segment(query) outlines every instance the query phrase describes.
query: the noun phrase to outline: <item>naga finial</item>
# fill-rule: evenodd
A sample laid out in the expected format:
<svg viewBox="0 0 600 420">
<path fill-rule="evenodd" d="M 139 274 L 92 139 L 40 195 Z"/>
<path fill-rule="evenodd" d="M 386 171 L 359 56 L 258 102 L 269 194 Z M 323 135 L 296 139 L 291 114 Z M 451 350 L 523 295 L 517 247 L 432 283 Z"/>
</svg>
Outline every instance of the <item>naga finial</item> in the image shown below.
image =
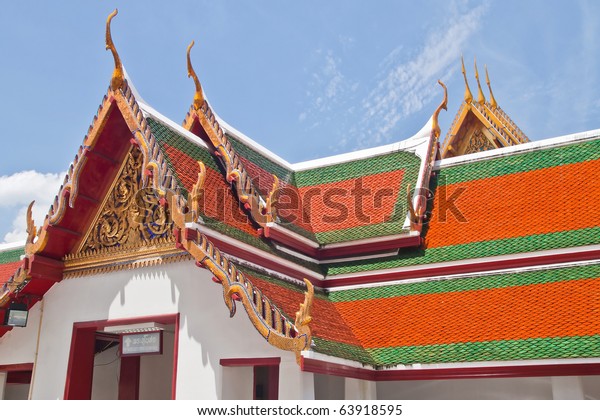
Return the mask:
<svg viewBox="0 0 600 420">
<path fill-rule="evenodd" d="M 479 77 L 476 61 L 476 57 L 474 60 L 475 76 L 477 82 L 478 88 L 478 95 L 477 102 L 482 105 L 485 104 L 485 97 L 482 90 Z"/>
<path fill-rule="evenodd" d="M 296 314 L 294 325 L 297 331 L 299 337 L 304 336 L 304 342 L 301 341 L 297 342 L 295 350 L 297 363 L 300 363 L 301 355 L 301 351 L 310 349 L 312 338 L 312 333 L 309 325 L 312 320 L 311 312 L 314 296 L 314 287 L 310 281 L 305 278 L 304 281 L 307 287 L 307 290 L 304 294 L 304 302 L 300 306 L 299 310 Z"/>
<path fill-rule="evenodd" d="M 35 200 L 29 204 L 27 209 L 26 218 L 26 227 L 27 237 L 26 244 L 33 244 L 34 240 L 37 235 L 37 231 L 32 215 L 32 208 L 35 202 Z"/>
<path fill-rule="evenodd" d="M 447 104 L 448 100 L 447 89 L 444 83 L 438 80 L 438 82 L 444 90 L 444 98 L 441 104 L 438 106 L 433 115 L 432 131 L 436 139 L 439 138 L 441 131 L 438 121 L 438 116 L 442 109 L 447 110 Z"/>
<path fill-rule="evenodd" d="M 493 94 L 491 86 L 487 68 L 487 64 L 485 67 L 486 78 L 486 82 L 490 93 L 490 104 L 493 109 L 495 109 L 499 106 L 498 105 Z"/>
<path fill-rule="evenodd" d="M 473 97 L 468 84 L 466 73 L 464 62 L 464 59 L 461 55 L 462 71 L 464 78 L 465 84 L 465 88 L 464 101 L 469 104 L 473 101 Z"/>
<path fill-rule="evenodd" d="M 115 68 L 111 80 L 111 90 L 115 91 L 122 87 L 124 80 L 124 73 L 121 61 L 114 44 L 112 39 L 110 26 L 112 18 L 118 14 L 118 9 L 116 9 L 108 16 L 106 24 L 106 37 L 105 35 L 106 49 L 111 50 L 115 63 Z"/>
<path fill-rule="evenodd" d="M 198 161 L 199 169 L 197 180 L 193 187 L 190 196 L 191 209 L 193 220 L 195 223 L 200 215 L 200 206 L 204 190 L 203 189 L 206 178 L 206 170 L 205 165 L 202 161 Z"/>
<path fill-rule="evenodd" d="M 265 210 L 267 222 L 274 222 L 276 218 L 276 212 L 277 194 L 279 191 L 279 181 L 278 177 L 274 175 L 274 182 L 271 190 L 267 198 Z"/>
<path fill-rule="evenodd" d="M 200 82 L 194 69 L 191 62 L 190 55 L 191 50 L 195 43 L 192 41 L 187 48 L 187 62 L 188 78 L 192 77 L 194 81 L 196 90 L 194 97 L 193 105 L 195 109 L 199 109 L 201 107 L 204 100 L 203 91 Z"/>
</svg>

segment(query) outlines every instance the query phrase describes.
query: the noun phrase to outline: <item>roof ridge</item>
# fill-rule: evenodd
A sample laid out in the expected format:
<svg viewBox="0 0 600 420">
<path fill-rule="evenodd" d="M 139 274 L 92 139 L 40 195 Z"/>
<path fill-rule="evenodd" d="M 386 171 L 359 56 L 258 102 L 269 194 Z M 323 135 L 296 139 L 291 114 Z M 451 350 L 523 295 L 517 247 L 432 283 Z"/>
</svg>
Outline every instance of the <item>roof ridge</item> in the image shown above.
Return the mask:
<svg viewBox="0 0 600 420">
<path fill-rule="evenodd" d="M 247 171 L 243 162 L 220 124 L 219 120 L 214 113 L 207 100 L 203 99 L 200 107 L 196 108 L 195 104 L 191 106 L 190 111 L 184 122 L 184 128 L 190 131 L 192 130 L 194 121 L 198 121 L 215 150 L 214 154 L 222 165 L 225 171 L 224 175 L 225 179 L 236 191 L 237 198 L 255 222 L 264 229 L 267 223 L 272 222 L 275 216 L 273 206 L 276 200 L 275 195 L 278 188 L 278 178 L 274 175 L 274 183 L 268 196 L 263 197 L 259 189 L 254 185 L 254 181 Z"/>
</svg>

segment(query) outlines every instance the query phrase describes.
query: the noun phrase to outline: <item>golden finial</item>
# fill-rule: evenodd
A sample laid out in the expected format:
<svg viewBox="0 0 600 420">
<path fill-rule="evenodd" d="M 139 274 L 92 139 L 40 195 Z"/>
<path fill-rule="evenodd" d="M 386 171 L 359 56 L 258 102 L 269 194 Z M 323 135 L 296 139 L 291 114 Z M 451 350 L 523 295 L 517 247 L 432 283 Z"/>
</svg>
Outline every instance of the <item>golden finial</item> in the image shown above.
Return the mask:
<svg viewBox="0 0 600 420">
<path fill-rule="evenodd" d="M 192 41 L 187 48 L 187 61 L 188 77 L 192 77 L 194 81 L 196 90 L 194 97 L 193 105 L 195 109 L 199 109 L 202 105 L 204 98 L 202 88 L 196 73 L 193 68 L 190 57 L 190 53 L 191 49 L 194 45 L 194 41 Z"/>
<path fill-rule="evenodd" d="M 464 62 L 464 59 L 461 55 L 462 71 L 464 77 L 465 85 L 465 90 L 464 99 L 467 104 L 471 103 L 473 99 L 473 97 L 468 84 Z"/>
<path fill-rule="evenodd" d="M 123 86 L 124 80 L 124 74 L 122 64 L 119 56 L 112 40 L 111 33 L 110 25 L 112 18 L 118 14 L 118 10 L 116 9 L 108 16 L 106 24 L 106 38 L 105 36 L 106 48 L 107 50 L 111 49 L 115 63 L 115 69 L 114 69 L 111 81 L 111 88 L 114 92 Z"/>
<path fill-rule="evenodd" d="M 436 139 L 439 138 L 441 131 L 438 121 L 438 116 L 442 109 L 447 110 L 447 102 L 448 100 L 447 89 L 444 83 L 438 80 L 438 82 L 444 90 L 444 98 L 441 104 L 438 106 L 433 115 L 432 131 Z"/>
<path fill-rule="evenodd" d="M 485 65 L 486 81 L 490 94 L 490 104 L 493 109 L 495 109 L 499 106 L 498 105 L 493 94 L 489 78 L 487 67 L 487 65 Z"/>
<path fill-rule="evenodd" d="M 476 63 L 476 59 L 474 59 L 475 75 L 478 87 L 478 95 L 477 102 L 482 105 L 485 104 L 485 97 L 482 90 L 480 83 L 478 71 Z"/>
</svg>

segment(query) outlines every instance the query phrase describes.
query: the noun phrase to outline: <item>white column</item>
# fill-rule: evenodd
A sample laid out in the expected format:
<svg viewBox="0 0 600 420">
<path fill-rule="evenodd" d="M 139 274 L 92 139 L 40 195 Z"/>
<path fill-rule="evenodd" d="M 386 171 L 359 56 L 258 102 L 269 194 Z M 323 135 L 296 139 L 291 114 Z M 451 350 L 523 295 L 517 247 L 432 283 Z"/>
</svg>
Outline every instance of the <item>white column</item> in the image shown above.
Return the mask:
<svg viewBox="0 0 600 420">
<path fill-rule="evenodd" d="M 345 378 L 345 400 L 377 400 L 376 382 L 357 379 L 351 378 Z"/>
<path fill-rule="evenodd" d="M 301 371 L 299 366 L 293 361 L 282 360 L 279 369 L 279 399 L 284 400 L 314 400 L 315 396 L 314 389 L 314 377 L 313 373 L 305 372 Z"/>
<path fill-rule="evenodd" d="M 552 391 L 554 400 L 583 400 L 584 396 L 583 387 L 581 379 L 579 376 L 562 376 L 560 377 L 552 377 Z"/>
<path fill-rule="evenodd" d="M 5 390 L 7 376 L 7 372 L 0 372 L 0 400 L 4 400 Z"/>
</svg>

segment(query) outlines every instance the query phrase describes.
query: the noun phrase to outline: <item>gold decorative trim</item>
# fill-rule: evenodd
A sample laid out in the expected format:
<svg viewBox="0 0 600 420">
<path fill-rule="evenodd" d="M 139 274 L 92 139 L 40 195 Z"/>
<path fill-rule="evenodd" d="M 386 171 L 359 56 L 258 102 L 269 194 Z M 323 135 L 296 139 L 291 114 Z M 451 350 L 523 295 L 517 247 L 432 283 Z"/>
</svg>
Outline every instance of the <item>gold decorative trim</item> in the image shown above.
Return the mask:
<svg viewBox="0 0 600 420">
<path fill-rule="evenodd" d="M 77 252 L 106 248 L 113 249 L 130 244 L 141 247 L 154 238 L 161 238 L 169 235 L 172 231 L 172 223 L 169 210 L 154 190 L 142 187 L 141 177 L 142 153 L 136 148 L 132 148 L 126 156 L 120 170 L 107 193 L 105 199 L 87 233 Z"/>
<path fill-rule="evenodd" d="M 133 140 L 143 153 L 142 176 L 142 185 L 144 189 L 151 185 L 162 198 L 166 195 L 167 191 L 174 191 L 178 189 L 176 181 L 160 148 L 160 146 L 154 137 L 148 124 L 126 80 L 124 86 L 116 97 L 116 102 L 129 128 L 133 134 Z"/>
<path fill-rule="evenodd" d="M 121 61 L 115 46 L 112 39 L 110 25 L 112 20 L 118 13 L 118 9 L 115 9 L 108 17 L 106 23 L 106 34 L 105 32 L 106 49 L 111 51 L 115 62 L 115 66 L 111 80 L 110 86 L 112 91 L 116 91 L 120 89 L 123 85 L 124 81 L 124 73 Z"/>
<path fill-rule="evenodd" d="M 187 62 L 188 76 L 193 78 L 196 89 L 193 103 L 182 124 L 185 129 L 190 130 L 197 119 L 207 134 L 210 142 L 215 149 L 215 153 L 225 168 L 225 179 L 236 190 L 238 199 L 245 209 L 249 212 L 250 216 L 258 225 L 263 227 L 275 218 L 267 208 L 268 200 L 263 198 L 245 168 L 241 160 L 234 149 L 208 103 L 204 98 L 201 84 L 191 64 L 190 52 L 195 42 L 192 41 L 187 49 Z"/>
<path fill-rule="evenodd" d="M 87 160 L 86 154 L 89 148 L 85 146 L 80 146 L 77 154 L 72 164 L 71 164 L 57 195 L 56 195 L 48 214 L 48 224 L 55 225 L 61 221 L 65 214 L 67 205 L 72 208 L 77 197 L 78 193 L 78 189 L 79 175 Z"/>
<path fill-rule="evenodd" d="M 78 254 L 70 254 L 65 257 L 64 261 L 65 265 L 64 278 L 70 278 L 102 273 L 124 270 L 141 267 L 152 266 L 185 260 L 192 258 L 184 251 L 178 250 L 175 246 L 175 241 L 173 237 L 169 237 L 145 243 L 142 247 L 132 245 L 116 251 L 104 249 L 95 251 L 89 251 Z"/>
<path fill-rule="evenodd" d="M 312 336 L 309 324 L 312 319 L 310 314 L 314 293 L 314 288 L 308 280 L 304 280 L 307 286 L 304 303 L 300 307 L 294 323 L 287 319 L 281 311 L 257 288 L 250 281 L 246 276 L 215 247 L 201 231 L 196 228 L 187 228 L 185 224 L 193 221 L 190 212 L 186 212 L 187 206 L 184 198 L 180 195 L 173 195 L 171 200 L 173 220 L 176 227 L 179 231 L 179 236 L 178 240 L 183 248 L 196 260 L 197 264 L 206 268 L 212 273 L 223 288 L 223 298 L 230 312 L 230 316 L 234 316 L 236 311 L 236 300 L 241 302 L 245 309 L 251 322 L 260 334 L 271 344 L 278 348 L 296 352 L 296 358 L 299 364 L 301 351 L 309 349 L 312 341 Z M 187 239 L 186 230 L 194 229 L 195 239 Z"/>
</svg>

